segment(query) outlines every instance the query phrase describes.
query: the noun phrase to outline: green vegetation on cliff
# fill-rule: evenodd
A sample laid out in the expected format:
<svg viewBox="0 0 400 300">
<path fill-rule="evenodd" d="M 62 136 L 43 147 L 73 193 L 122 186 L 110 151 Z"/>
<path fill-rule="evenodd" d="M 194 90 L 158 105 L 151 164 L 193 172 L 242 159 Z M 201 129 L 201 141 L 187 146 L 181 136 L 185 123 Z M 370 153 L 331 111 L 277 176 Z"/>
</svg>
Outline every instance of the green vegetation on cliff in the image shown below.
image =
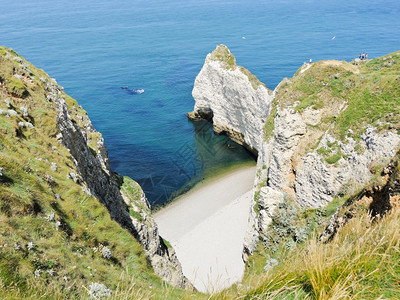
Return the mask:
<svg viewBox="0 0 400 300">
<path fill-rule="evenodd" d="M 400 263 L 400 232 L 399 228 L 400 216 L 399 202 L 400 198 L 400 151 L 388 165 L 382 165 L 377 168 L 376 175 L 367 186 L 348 194 L 346 191 L 324 208 L 304 210 L 298 208 L 288 199 L 280 204 L 269 230 L 264 233 L 257 251 L 248 261 L 246 273 L 242 282 L 216 295 L 214 299 L 379 299 L 398 299 L 400 295 Z"/>
<path fill-rule="evenodd" d="M 147 260 L 145 251 L 132 235 L 112 220 L 106 208 L 81 183 L 73 158 L 67 149 L 57 141 L 57 115 L 55 103 L 46 99 L 43 82 L 52 81 L 42 70 L 38 70 L 11 50 L 0 46 L 0 299 L 88 299 L 90 291 L 97 296 L 111 294 L 111 298 L 118 299 L 289 299 L 387 298 L 395 299 L 400 297 L 400 240 L 398 203 L 400 195 L 400 153 L 388 166 L 384 163 L 371 165 L 374 176 L 370 184 L 355 191 L 345 191 L 325 208 L 309 210 L 297 209 L 288 197 L 281 204 L 269 230 L 264 233 L 257 252 L 249 261 L 243 281 L 220 293 L 208 295 L 173 288 L 162 282 L 153 272 Z M 300 112 L 310 109 L 325 109 L 323 123 L 313 126 L 318 130 L 332 126 L 332 133 L 341 138 L 348 135 L 357 138 L 369 123 L 383 130 L 400 130 L 399 108 L 400 52 L 356 66 L 343 62 L 319 62 L 303 73 L 299 72 L 289 81 L 281 85 L 271 117 L 267 119 L 265 134 L 271 136 L 278 107 L 291 107 Z M 141 197 L 142 193 L 137 183 L 127 177 L 119 178 L 122 192 L 133 201 Z M 64 95 L 74 121 L 81 127 L 85 126 L 86 113 L 73 98 Z M 339 153 L 335 143 L 318 149 L 318 137 L 313 146 L 323 155 L 328 163 L 334 163 Z M 95 156 L 98 150 L 97 142 L 101 135 L 94 131 L 87 136 L 87 142 Z M 318 239 L 333 219 L 333 230 L 323 242 Z M 131 216 L 141 221 L 143 216 L 132 209 Z M 340 114 L 330 115 L 331 108 L 339 108 Z"/>
<path fill-rule="evenodd" d="M 368 61 L 364 61 L 357 65 L 341 61 L 324 61 L 313 63 L 307 70 L 303 65 L 291 80 L 284 80 L 279 87 L 276 99 L 277 107 L 291 107 L 301 113 L 310 108 L 322 111 L 322 120 L 318 128 L 324 131 L 329 128 L 330 132 L 342 140 L 347 136 L 357 139 L 363 134 L 368 125 L 376 127 L 380 130 L 394 129 L 400 132 L 400 51 Z M 271 133 L 271 126 L 265 129 L 267 138 Z"/>
<path fill-rule="evenodd" d="M 221 44 L 210 54 L 210 59 L 214 61 L 218 61 L 224 63 L 225 68 L 228 69 L 234 69 L 236 66 L 236 59 L 235 57 L 226 46 Z"/>
<path fill-rule="evenodd" d="M 211 53 L 210 54 L 209 59 L 215 61 L 221 62 L 223 67 L 228 70 L 234 70 L 238 67 L 240 71 L 247 76 L 249 81 L 254 89 L 257 90 L 258 86 L 262 85 L 262 86 L 266 87 L 265 84 L 258 80 L 258 78 L 248 70 L 246 68 L 239 66 L 236 65 L 236 59 L 235 57 L 226 46 L 221 44 Z"/>
<path fill-rule="evenodd" d="M 66 148 L 57 141 L 57 120 L 56 103 L 47 100 L 44 90 L 44 81 L 52 81 L 43 71 L 34 67 L 11 50 L 1 47 L 0 52 L 0 266 L 0 299 L 44 298 L 48 299 L 87 298 L 90 291 L 107 294 L 109 289 L 116 299 L 164 298 L 164 294 L 171 294 L 166 298 L 177 298 L 182 293 L 178 290 L 171 288 L 155 275 L 148 262 L 144 249 L 129 232 L 112 220 L 108 211 L 81 183 L 73 158 Z M 64 95 L 75 123 L 83 127 L 86 113 L 72 98 Z M 124 178 L 122 188 L 132 202 L 141 197 L 141 190 L 137 183 L 128 178 Z M 96 156 L 97 149 L 97 139 L 102 136 L 97 132 L 87 135 L 87 142 Z"/>
</svg>

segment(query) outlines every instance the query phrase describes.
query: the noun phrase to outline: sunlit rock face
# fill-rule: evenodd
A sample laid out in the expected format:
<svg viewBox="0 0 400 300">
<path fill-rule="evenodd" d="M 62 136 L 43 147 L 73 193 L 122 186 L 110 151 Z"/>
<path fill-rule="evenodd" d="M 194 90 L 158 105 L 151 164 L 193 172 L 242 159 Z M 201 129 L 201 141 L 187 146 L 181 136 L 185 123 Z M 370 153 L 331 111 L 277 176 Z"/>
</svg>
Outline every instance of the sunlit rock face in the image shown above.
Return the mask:
<svg viewBox="0 0 400 300">
<path fill-rule="evenodd" d="M 189 118 L 194 119 L 204 119 L 212 121 L 215 133 L 226 134 L 234 141 L 245 146 L 254 153 L 257 153 L 262 143 L 262 130 L 265 120 L 268 115 L 273 97 L 273 93 L 253 75 L 249 71 L 242 67 L 236 65 L 235 57 L 232 55 L 227 47 L 223 45 L 219 45 L 213 52 L 207 55 L 204 65 L 200 72 L 196 78 L 192 94 L 195 100 L 195 104 L 194 111 L 188 114 Z"/>
</svg>

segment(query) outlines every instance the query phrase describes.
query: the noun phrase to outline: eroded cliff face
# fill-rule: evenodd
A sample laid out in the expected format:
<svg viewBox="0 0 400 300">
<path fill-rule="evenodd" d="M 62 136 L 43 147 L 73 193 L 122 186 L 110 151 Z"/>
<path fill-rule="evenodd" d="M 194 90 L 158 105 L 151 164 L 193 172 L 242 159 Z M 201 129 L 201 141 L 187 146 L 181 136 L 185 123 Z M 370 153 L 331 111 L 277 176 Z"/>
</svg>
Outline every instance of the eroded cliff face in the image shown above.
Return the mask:
<svg viewBox="0 0 400 300">
<path fill-rule="evenodd" d="M 47 74 L 35 68 L 11 50 L 1 47 L 0 52 L 1 56 L 2 72 L 0 78 L 0 87 L 4 95 L 11 95 L 10 99 L 5 100 L 8 110 L 0 110 L 0 114 L 4 114 L 8 119 L 21 118 L 15 130 L 18 138 L 27 139 L 28 134 L 34 135 L 42 144 L 45 138 L 39 138 L 41 133 L 49 142 L 49 151 L 56 152 L 58 148 L 65 148 L 69 155 L 57 154 L 65 159 L 68 170 L 67 178 L 63 181 L 70 181 L 70 185 L 79 185 L 81 190 L 89 196 L 94 196 L 107 208 L 112 218 L 131 233 L 143 246 L 150 262 L 156 274 L 172 285 L 184 288 L 191 288 L 191 285 L 183 275 L 180 264 L 173 249 L 166 246 L 159 235 L 157 227 L 150 213 L 149 203 L 139 185 L 129 178 L 123 178 L 111 170 L 107 151 L 101 134 L 94 129 L 91 122 L 86 113 L 74 100 L 64 93 L 63 88 L 53 79 L 49 78 Z M 58 185 L 53 176 L 45 175 L 45 179 L 51 187 Z M 51 170 L 56 173 L 61 168 L 54 161 L 51 165 Z M 63 200 L 59 194 L 53 194 L 57 201 Z M 36 110 L 35 117 L 30 114 Z M 13 130 L 6 130 L 8 134 Z"/>
<path fill-rule="evenodd" d="M 99 199 L 108 209 L 112 218 L 133 234 L 138 241 L 144 246 L 150 263 L 157 275 L 174 286 L 191 289 L 191 285 L 184 276 L 179 262 L 172 248 L 167 248 L 158 233 L 158 228 L 150 214 L 150 206 L 144 194 L 139 185 L 128 178 L 123 178 L 111 170 L 108 157 L 108 153 L 101 135 L 94 129 L 88 116 L 74 106 L 71 110 L 67 104 L 61 87 L 52 79 L 41 78 L 47 93 L 47 100 L 55 103 L 58 112 L 57 123 L 59 132 L 57 136 L 58 142 L 64 145 L 69 151 L 78 170 L 78 174 L 71 173 L 70 177 L 82 185 L 82 189 Z M 129 194 L 128 189 L 124 189 L 126 185 L 133 186 L 139 192 L 140 196 Z M 133 210 L 142 217 L 136 218 L 130 215 L 129 210 Z"/>
<path fill-rule="evenodd" d="M 240 144 L 244 145 L 250 150 L 256 153 L 261 146 L 262 140 L 261 132 L 266 118 L 269 113 L 271 102 L 273 98 L 272 92 L 253 75 L 247 70 L 242 67 L 236 65 L 235 58 L 226 46 L 220 44 L 213 52 L 207 55 L 204 65 L 196 78 L 192 94 L 196 102 L 195 103 L 194 111 L 188 114 L 189 118 L 196 120 L 201 119 L 212 120 L 215 132 L 219 134 L 227 134 L 231 139 Z"/>
<path fill-rule="evenodd" d="M 376 166 L 387 164 L 394 155 L 400 146 L 399 126 L 398 119 L 395 115 L 400 106 L 396 84 L 400 74 L 399 70 L 392 67 L 400 57 L 399 52 L 362 66 L 355 66 L 345 62 L 331 61 L 320 62 L 312 65 L 304 65 L 291 80 L 284 79 L 275 90 L 273 113 L 269 116 L 264 129 L 264 141 L 259 151 L 258 164 L 258 173 L 255 183 L 254 196 L 250 216 L 250 224 L 244 247 L 245 258 L 255 250 L 259 235 L 265 233 L 271 221 L 276 207 L 285 197 L 293 199 L 301 208 L 317 208 L 326 205 L 336 197 L 357 191 L 371 180 Z"/>
<path fill-rule="evenodd" d="M 348 137 L 344 142 L 333 137 L 328 131 L 320 137 L 320 141 L 316 150 L 304 149 L 304 145 L 309 143 L 309 136 L 310 132 L 306 130 L 306 123 L 302 115 L 289 109 L 278 112 L 275 122 L 275 133 L 263 146 L 259 153 L 258 170 L 258 175 L 255 181 L 254 197 L 251 207 L 250 224 L 244 247 L 245 258 L 252 253 L 256 247 L 259 235 L 267 231 L 277 205 L 287 197 L 294 199 L 298 206 L 304 208 L 319 208 L 329 203 L 337 196 L 353 192 L 367 184 L 373 175 L 370 168 L 375 164 L 385 164 L 393 157 L 400 145 L 400 136 L 392 132 L 377 133 L 377 128 L 368 127 L 358 141 Z M 332 162 L 318 152 L 318 149 L 330 149 L 334 145 L 335 151 L 341 153 Z M 280 135 L 284 132 L 291 133 L 289 138 Z M 283 129 L 292 127 L 287 131 Z M 254 212 L 256 206 L 258 213 Z"/>
<path fill-rule="evenodd" d="M 354 191 L 366 184 L 372 178 L 374 165 L 387 163 L 395 154 L 400 145 L 398 112 L 400 107 L 398 85 L 400 71 L 395 67 L 400 58 L 399 52 L 359 66 L 337 61 L 326 61 L 303 65 L 293 78 L 283 80 L 273 92 L 267 90 L 260 84 L 258 92 L 251 88 L 238 69 L 230 69 L 230 65 L 235 65 L 227 49 L 220 45 L 213 53 L 208 55 L 202 70 L 196 79 L 193 94 L 196 102 L 194 112 L 189 114 L 190 117 L 198 117 L 210 116 L 212 110 L 215 131 L 219 132 L 221 127 L 236 132 L 231 135 L 235 141 L 239 136 L 258 152 L 257 175 L 255 179 L 254 198 L 250 208 L 249 227 L 244 246 L 244 261 L 254 251 L 260 236 L 267 231 L 277 205 L 290 197 L 300 208 L 317 208 L 326 205 L 339 195 Z"/>
</svg>

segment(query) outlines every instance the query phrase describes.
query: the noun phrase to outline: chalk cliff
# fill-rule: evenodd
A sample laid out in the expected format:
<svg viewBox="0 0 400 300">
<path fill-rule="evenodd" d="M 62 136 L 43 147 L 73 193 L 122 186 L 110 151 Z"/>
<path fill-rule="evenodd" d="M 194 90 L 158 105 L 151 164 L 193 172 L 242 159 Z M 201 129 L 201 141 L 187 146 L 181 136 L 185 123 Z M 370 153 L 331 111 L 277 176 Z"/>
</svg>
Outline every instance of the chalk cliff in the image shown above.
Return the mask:
<svg viewBox="0 0 400 300">
<path fill-rule="evenodd" d="M 324 61 L 312 64 L 304 64 L 293 78 L 283 80 L 273 92 L 269 91 L 260 83 L 257 90 L 253 89 L 246 77 L 235 64 L 233 56 L 225 46 L 220 45 L 214 52 L 208 55 L 202 69 L 196 79 L 193 90 L 195 102 L 194 112 L 188 114 L 192 118 L 207 118 L 212 121 L 216 132 L 226 131 L 234 141 L 243 141 L 258 153 L 257 174 L 255 179 L 254 198 L 250 209 L 249 228 L 244 247 L 244 260 L 254 251 L 260 235 L 266 231 L 276 208 L 286 198 L 290 198 L 301 208 L 317 208 L 326 205 L 339 195 L 356 190 L 365 184 L 372 178 L 374 165 L 387 163 L 395 154 L 400 145 L 398 109 L 398 76 L 392 74 L 394 67 L 400 59 L 400 53 L 395 53 L 359 66 L 337 61 Z"/>
<path fill-rule="evenodd" d="M 94 129 L 88 115 L 72 98 L 65 94 L 63 88 L 59 85 L 44 72 L 37 69 L 14 52 L 1 46 L 0 51 L 0 96 L 7 109 L 0 109 L 0 114 L 5 130 L 1 140 L 12 140 L 17 138 L 16 142 L 25 141 L 33 145 L 45 145 L 52 156 L 51 171 L 54 175 L 43 175 L 57 201 L 64 200 L 60 194 L 66 192 L 60 188 L 56 193 L 54 188 L 65 184 L 65 180 L 71 186 L 86 193 L 87 197 L 95 197 L 105 206 L 114 220 L 131 233 L 144 248 L 148 259 L 156 274 L 172 285 L 184 288 L 192 286 L 182 274 L 181 266 L 173 249 L 166 246 L 158 233 L 158 229 L 150 213 L 149 203 L 139 185 L 129 178 L 124 178 L 111 170 L 107 151 L 101 134 Z M 65 168 L 68 172 L 62 181 L 58 179 Z M 69 228 L 67 235 L 74 235 L 73 230 Z M 37 169 L 29 167 L 30 173 Z M 24 149 L 22 143 L 17 150 Z M 41 156 L 46 152 L 42 151 L 37 155 Z M 12 134 L 15 126 L 16 137 Z M 26 159 L 33 160 L 33 156 Z M 62 150 L 69 154 L 63 154 Z"/>
<path fill-rule="evenodd" d="M 167 248 L 159 236 L 157 226 L 150 214 L 150 206 L 142 190 L 139 198 L 132 198 L 124 189 L 120 190 L 121 182 L 130 180 L 122 177 L 111 170 L 108 157 L 108 153 L 101 134 L 94 129 L 86 113 L 82 114 L 75 109 L 70 110 L 62 93 L 63 88 L 54 81 L 41 78 L 46 90 L 46 99 L 55 103 L 58 114 L 57 125 L 59 132 L 57 136 L 58 142 L 64 145 L 69 151 L 73 158 L 78 171 L 78 177 L 87 192 L 99 199 L 108 209 L 113 219 L 130 231 L 146 250 L 152 267 L 157 274 L 172 285 L 184 288 L 191 285 L 183 275 L 180 264 L 172 248 Z M 128 213 L 131 208 L 142 216 L 142 222 Z M 135 188 L 141 190 L 137 183 Z M 130 181 L 131 185 L 136 183 Z"/>
<path fill-rule="evenodd" d="M 188 114 L 189 118 L 196 120 L 201 119 L 212 120 L 215 132 L 219 134 L 226 134 L 234 141 L 245 146 L 255 153 L 260 149 L 262 141 L 261 131 L 268 115 L 273 97 L 273 93 L 252 74 L 244 68 L 236 65 L 236 59 L 226 46 L 220 44 L 213 52 L 207 55 L 204 65 L 196 78 L 192 94 L 195 100 L 195 104 L 194 111 Z"/>
</svg>

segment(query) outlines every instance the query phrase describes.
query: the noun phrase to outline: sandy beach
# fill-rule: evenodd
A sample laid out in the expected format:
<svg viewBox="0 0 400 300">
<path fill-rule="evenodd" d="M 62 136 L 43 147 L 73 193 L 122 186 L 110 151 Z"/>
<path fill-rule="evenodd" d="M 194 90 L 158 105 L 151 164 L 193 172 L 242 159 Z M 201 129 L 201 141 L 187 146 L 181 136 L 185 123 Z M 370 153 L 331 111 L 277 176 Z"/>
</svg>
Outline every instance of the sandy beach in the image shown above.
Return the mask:
<svg viewBox="0 0 400 300">
<path fill-rule="evenodd" d="M 201 184 L 165 208 L 157 212 L 153 215 L 159 228 L 160 235 L 171 243 L 174 248 L 181 263 L 184 273 L 199 291 L 206 292 L 217 291 L 229 286 L 242 278 L 244 269 L 244 264 L 241 257 L 244 237 L 246 231 L 251 197 L 251 190 L 253 185 L 256 168 L 255 166 L 246 166 L 230 172 L 206 183 Z"/>
</svg>

